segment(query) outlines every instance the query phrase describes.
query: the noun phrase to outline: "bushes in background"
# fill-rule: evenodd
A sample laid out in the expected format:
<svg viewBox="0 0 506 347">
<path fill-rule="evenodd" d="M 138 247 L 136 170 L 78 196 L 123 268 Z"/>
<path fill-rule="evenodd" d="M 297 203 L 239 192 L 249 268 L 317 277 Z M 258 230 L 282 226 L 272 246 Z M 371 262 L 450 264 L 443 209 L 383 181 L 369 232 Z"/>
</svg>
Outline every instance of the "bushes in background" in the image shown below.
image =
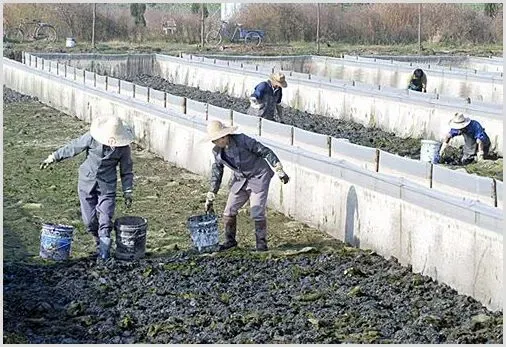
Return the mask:
<svg viewBox="0 0 506 347">
<path fill-rule="evenodd" d="M 333 4 L 325 3 L 320 5 L 320 36 L 323 41 L 336 41 L 355 44 L 405 44 L 418 42 L 418 4 L 402 3 L 395 4 L 381 3 L 372 4 L 348 3 Z M 138 28 L 127 4 L 109 4 L 97 3 L 96 33 L 96 41 L 147 39 L 163 39 L 176 42 L 195 43 L 200 42 L 200 15 L 197 4 L 186 4 L 147 4 L 145 13 L 146 27 Z M 421 38 L 423 42 L 437 42 L 453 44 L 492 43 L 502 43 L 503 31 L 502 21 L 503 15 L 503 4 L 492 4 L 424 3 L 422 7 Z M 232 21 L 244 24 L 245 28 L 266 30 L 268 41 L 282 43 L 294 41 L 316 41 L 316 3 L 252 3 L 242 5 L 240 11 Z M 11 4 L 4 5 L 4 29 L 8 26 L 17 26 L 20 20 L 25 17 L 47 21 L 55 26 L 60 38 L 73 36 L 80 40 L 91 40 L 91 30 L 93 3 L 41 3 Z M 219 4 L 206 4 L 206 27 L 218 27 L 220 22 Z M 176 24 L 174 33 L 165 34 L 162 29 L 162 22 L 171 21 Z"/>
</svg>

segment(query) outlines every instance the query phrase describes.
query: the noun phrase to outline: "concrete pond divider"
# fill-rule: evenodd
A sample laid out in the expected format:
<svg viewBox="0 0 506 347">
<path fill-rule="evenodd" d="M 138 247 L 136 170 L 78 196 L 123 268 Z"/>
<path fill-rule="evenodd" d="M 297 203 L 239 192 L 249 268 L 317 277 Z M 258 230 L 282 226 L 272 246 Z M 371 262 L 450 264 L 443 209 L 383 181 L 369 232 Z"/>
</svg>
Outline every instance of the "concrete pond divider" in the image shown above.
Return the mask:
<svg viewBox="0 0 506 347">
<path fill-rule="evenodd" d="M 490 137 L 495 150 L 502 155 L 503 139 L 502 106 L 488 103 L 467 103 L 463 99 L 434 96 L 430 98 L 425 95 L 394 88 L 384 88 L 367 84 L 359 84 L 352 81 L 338 80 L 327 82 L 320 80 L 311 80 L 309 74 L 297 74 L 298 78 L 294 77 L 294 71 L 289 72 L 293 75 L 287 78 L 291 87 L 284 90 L 283 103 L 295 109 L 325 116 L 354 121 L 369 127 L 375 126 L 403 137 L 419 137 L 432 140 L 440 140 L 448 130 L 448 121 L 455 112 L 463 112 L 482 123 Z M 71 61 L 74 65 L 91 69 L 98 66 L 108 66 L 109 70 L 102 72 L 110 75 L 115 71 L 123 71 L 125 76 L 130 76 L 137 72 L 157 74 L 170 82 L 226 94 L 236 97 L 246 97 L 258 82 L 267 79 L 267 72 L 258 74 L 258 64 L 253 71 L 245 63 L 242 68 L 213 63 L 217 60 L 200 57 L 177 58 L 159 54 L 149 55 L 139 55 L 134 58 L 129 55 L 119 55 L 124 60 L 106 55 L 89 54 L 86 61 L 86 55 L 78 55 L 75 61 L 67 54 L 37 54 L 37 58 L 41 56 L 51 60 Z M 452 139 L 452 144 L 461 145 L 463 141 L 460 136 Z M 118 63 L 120 67 L 116 68 L 112 62 Z"/>
<path fill-rule="evenodd" d="M 480 202 L 463 200 L 400 178 L 361 168 L 344 160 L 322 155 L 268 138 L 257 137 L 278 154 L 291 178 L 291 183 L 284 185 L 276 179 L 271 182 L 269 206 L 295 219 L 313 226 L 355 246 L 372 250 L 385 257 L 395 256 L 403 265 L 411 264 L 414 272 L 418 272 L 449 285 L 460 293 L 472 296 L 494 311 L 502 309 L 503 257 L 503 211 Z M 168 161 L 201 175 L 209 176 L 212 161 L 211 142 L 205 141 L 207 121 L 199 115 L 184 114 L 124 95 L 112 93 L 3 58 L 4 83 L 7 87 L 25 94 L 38 97 L 43 103 L 88 122 L 107 111 L 122 118 L 132 126 L 138 143 Z"/>
<path fill-rule="evenodd" d="M 469 175 L 446 169 L 447 174 L 433 177 L 431 165 L 428 174 L 425 174 L 425 163 L 420 161 L 401 157 L 376 149 L 342 142 L 329 136 L 307 131 L 273 121 L 255 119 L 258 131 L 254 130 L 253 135 L 259 134 L 265 138 L 270 138 L 281 143 L 303 147 L 317 153 L 333 157 L 344 158 L 348 161 L 370 170 L 404 177 L 404 179 L 436 189 L 448 192 L 464 199 L 474 199 L 496 207 L 500 206 L 501 200 L 497 199 L 496 185 L 491 183 L 487 185 L 488 189 L 481 189 L 480 193 L 464 186 L 475 186 L 475 182 L 487 179 L 492 182 L 491 178 L 481 178 L 475 175 Z M 153 103 L 167 107 L 186 114 L 204 119 L 217 119 L 227 124 L 234 124 L 233 111 L 197 101 L 160 92 L 154 96 Z M 156 92 L 129 82 L 106 76 L 106 89 L 109 90 L 107 83 L 110 82 L 114 85 L 113 89 L 125 95 L 149 102 L 147 94 Z M 455 183 L 448 185 L 445 181 L 456 181 L 466 176 L 467 184 L 461 185 Z M 241 119 L 244 123 L 245 118 L 253 116 L 243 115 Z M 25 57 L 25 61 L 31 61 L 30 55 Z M 445 178 L 442 183 L 433 181 L 442 179 L 441 177 Z M 83 75 L 92 74 L 84 70 Z M 91 81 L 87 84 L 85 79 L 83 84 L 92 85 Z M 100 76 L 95 73 L 95 81 Z M 73 79 L 71 73 L 67 78 Z M 136 96 L 136 90 L 141 94 Z M 251 127 L 251 121 L 246 124 Z"/>
<path fill-rule="evenodd" d="M 247 62 L 251 64 L 257 64 L 259 68 L 263 67 L 279 70 L 293 71 L 296 76 L 321 76 L 327 79 L 344 80 L 353 80 L 372 85 L 406 89 L 409 78 L 415 68 L 422 68 L 428 76 L 428 94 L 437 94 L 460 98 L 469 98 L 475 100 L 501 104 L 503 100 L 503 80 L 502 71 L 489 71 L 483 68 L 477 69 L 472 64 L 472 60 L 453 56 L 453 60 L 459 65 L 464 61 L 468 61 L 471 68 L 464 68 L 438 65 L 438 60 L 424 61 L 423 57 L 416 62 L 417 57 L 409 57 L 410 61 L 396 61 L 394 57 L 380 59 L 375 57 L 350 56 L 346 55 L 339 58 L 324 56 L 280 56 L 268 57 L 246 56 L 207 55 L 205 62 L 216 61 L 217 65 L 223 62 Z M 192 60 L 200 58 L 192 55 L 184 55 L 181 57 Z M 490 69 L 494 69 L 498 64 L 491 60 L 489 63 Z"/>
</svg>

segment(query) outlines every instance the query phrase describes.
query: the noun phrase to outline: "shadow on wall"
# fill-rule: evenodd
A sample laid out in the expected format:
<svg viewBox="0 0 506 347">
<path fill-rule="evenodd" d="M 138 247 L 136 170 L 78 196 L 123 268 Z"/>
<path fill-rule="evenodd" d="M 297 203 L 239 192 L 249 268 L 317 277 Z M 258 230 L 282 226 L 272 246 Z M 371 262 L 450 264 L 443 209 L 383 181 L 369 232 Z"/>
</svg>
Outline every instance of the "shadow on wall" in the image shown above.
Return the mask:
<svg viewBox="0 0 506 347">
<path fill-rule="evenodd" d="M 356 191 L 353 185 L 349 189 L 347 196 L 346 209 L 345 237 L 345 242 L 350 245 L 359 248 L 360 246 L 360 239 L 355 236 L 355 230 L 360 231 L 360 222 L 358 206 L 358 201 Z"/>
</svg>

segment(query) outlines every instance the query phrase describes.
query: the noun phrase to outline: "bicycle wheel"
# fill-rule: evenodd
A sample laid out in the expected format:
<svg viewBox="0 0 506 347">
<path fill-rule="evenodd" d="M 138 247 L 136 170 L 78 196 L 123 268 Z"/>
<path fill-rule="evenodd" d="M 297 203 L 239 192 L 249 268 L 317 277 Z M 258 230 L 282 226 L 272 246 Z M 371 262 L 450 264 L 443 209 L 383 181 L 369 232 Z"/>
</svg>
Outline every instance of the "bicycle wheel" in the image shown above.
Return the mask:
<svg viewBox="0 0 506 347">
<path fill-rule="evenodd" d="M 54 27 L 46 24 L 46 25 L 39 26 L 35 33 L 35 39 L 38 40 L 45 40 L 49 42 L 52 42 L 56 41 L 57 37 L 56 31 Z"/>
<path fill-rule="evenodd" d="M 256 32 L 249 32 L 246 36 L 244 40 L 244 43 L 247 45 L 252 45 L 257 46 L 261 44 L 262 40 L 261 36 Z"/>
<path fill-rule="evenodd" d="M 216 30 L 211 30 L 206 36 L 206 43 L 210 44 L 211 45 L 218 46 L 222 41 L 222 36 L 220 32 Z"/>
<path fill-rule="evenodd" d="M 19 43 L 23 42 L 24 36 L 24 34 L 22 30 L 18 28 L 15 28 L 11 29 L 7 29 L 7 31 L 5 33 L 5 37 L 8 41 L 15 42 L 19 42 Z"/>
</svg>

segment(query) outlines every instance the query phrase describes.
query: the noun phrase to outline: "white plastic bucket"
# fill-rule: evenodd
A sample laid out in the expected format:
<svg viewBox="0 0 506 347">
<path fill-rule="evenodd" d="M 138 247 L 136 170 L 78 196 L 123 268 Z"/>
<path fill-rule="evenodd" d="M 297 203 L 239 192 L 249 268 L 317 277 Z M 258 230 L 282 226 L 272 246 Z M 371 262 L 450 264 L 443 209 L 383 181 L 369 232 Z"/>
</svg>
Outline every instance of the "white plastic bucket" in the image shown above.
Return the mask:
<svg viewBox="0 0 506 347">
<path fill-rule="evenodd" d="M 75 47 L 76 43 L 75 38 L 71 37 L 67 38 L 66 39 L 66 47 L 71 48 Z"/>
<path fill-rule="evenodd" d="M 433 163 L 437 163 L 439 159 L 439 150 L 441 145 L 440 142 L 432 140 L 422 140 L 421 142 L 421 146 L 420 159 L 421 161 Z"/>
</svg>

